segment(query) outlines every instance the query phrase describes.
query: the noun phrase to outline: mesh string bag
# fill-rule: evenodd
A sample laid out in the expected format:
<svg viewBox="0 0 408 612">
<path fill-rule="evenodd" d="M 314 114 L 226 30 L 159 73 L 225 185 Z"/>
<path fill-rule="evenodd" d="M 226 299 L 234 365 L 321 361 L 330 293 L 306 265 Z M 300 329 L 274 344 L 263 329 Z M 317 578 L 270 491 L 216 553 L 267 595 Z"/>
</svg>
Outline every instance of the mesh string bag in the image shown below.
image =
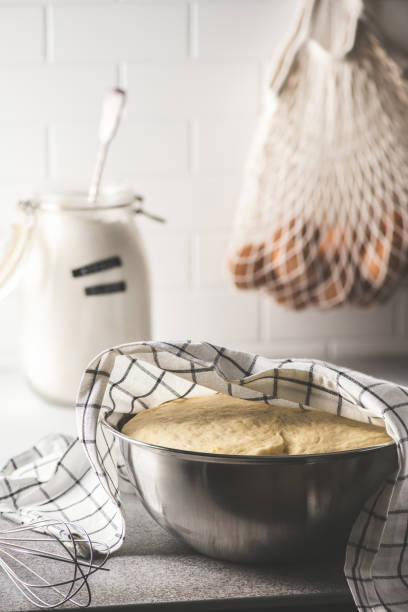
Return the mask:
<svg viewBox="0 0 408 612">
<path fill-rule="evenodd" d="M 327 308 L 347 302 L 365 306 L 388 298 L 408 268 L 408 86 L 399 67 L 364 22 L 360 0 L 306 0 L 302 4 L 290 35 L 274 60 L 265 95 L 264 109 L 250 154 L 229 248 L 227 265 L 234 283 L 240 289 L 262 289 L 283 305 L 296 310 L 311 305 Z"/>
</svg>

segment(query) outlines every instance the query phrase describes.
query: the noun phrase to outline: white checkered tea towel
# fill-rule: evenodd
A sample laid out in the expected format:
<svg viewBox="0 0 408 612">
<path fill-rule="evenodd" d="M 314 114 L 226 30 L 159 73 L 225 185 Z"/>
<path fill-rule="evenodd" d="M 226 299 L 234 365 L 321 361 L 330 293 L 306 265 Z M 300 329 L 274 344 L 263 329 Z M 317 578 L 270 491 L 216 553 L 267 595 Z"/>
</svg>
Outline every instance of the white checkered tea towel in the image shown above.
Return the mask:
<svg viewBox="0 0 408 612">
<path fill-rule="evenodd" d="M 125 414 L 132 414 L 175 398 L 200 395 L 214 391 L 272 404 L 283 399 L 357 420 L 378 424 L 384 422 L 388 433 L 397 443 L 399 467 L 366 502 L 352 529 L 346 554 L 345 575 L 358 608 L 365 611 L 383 611 L 400 612 L 408 610 L 408 474 L 407 459 L 408 425 L 408 388 L 319 361 L 304 359 L 273 359 L 220 347 L 211 343 L 141 342 L 123 345 L 104 352 L 93 360 L 82 377 L 77 402 L 77 419 L 79 439 L 71 440 L 64 436 L 48 436 L 30 450 L 9 460 L 0 473 L 0 512 L 15 521 L 28 522 L 42 517 L 56 518 L 79 523 L 89 534 L 97 546 L 108 547 L 112 552 L 120 547 L 125 535 L 125 519 L 120 502 L 119 473 L 124 466 L 115 438 L 99 424 L 102 414 L 109 412 L 111 423 Z"/>
</svg>

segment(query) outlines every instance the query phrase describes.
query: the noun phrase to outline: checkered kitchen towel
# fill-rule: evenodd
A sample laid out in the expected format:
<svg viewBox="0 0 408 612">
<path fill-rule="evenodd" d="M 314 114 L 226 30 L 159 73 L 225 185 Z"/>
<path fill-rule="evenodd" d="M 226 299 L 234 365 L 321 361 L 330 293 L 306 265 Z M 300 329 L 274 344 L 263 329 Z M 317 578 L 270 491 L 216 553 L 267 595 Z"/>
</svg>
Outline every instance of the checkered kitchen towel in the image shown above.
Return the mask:
<svg viewBox="0 0 408 612">
<path fill-rule="evenodd" d="M 408 474 L 407 461 L 408 423 L 408 389 L 394 384 L 322 362 L 302 359 L 273 360 L 208 344 L 154 342 L 128 344 L 106 351 L 93 360 L 82 378 L 78 397 L 77 412 L 79 440 L 71 441 L 62 436 L 48 436 L 32 449 L 10 460 L 0 474 L 0 511 L 14 520 L 27 521 L 40 517 L 63 519 L 80 523 L 95 541 L 113 551 L 121 546 L 125 533 L 125 521 L 120 502 L 118 467 L 121 461 L 115 439 L 99 422 L 101 415 L 107 411 L 111 422 L 124 414 L 135 413 L 174 398 L 199 395 L 215 391 L 272 404 L 282 399 L 363 421 L 370 421 L 377 424 L 384 421 L 389 434 L 398 445 L 399 468 L 366 503 L 352 530 L 346 556 L 345 573 L 356 603 L 361 610 L 402 612 L 408 610 Z"/>
</svg>

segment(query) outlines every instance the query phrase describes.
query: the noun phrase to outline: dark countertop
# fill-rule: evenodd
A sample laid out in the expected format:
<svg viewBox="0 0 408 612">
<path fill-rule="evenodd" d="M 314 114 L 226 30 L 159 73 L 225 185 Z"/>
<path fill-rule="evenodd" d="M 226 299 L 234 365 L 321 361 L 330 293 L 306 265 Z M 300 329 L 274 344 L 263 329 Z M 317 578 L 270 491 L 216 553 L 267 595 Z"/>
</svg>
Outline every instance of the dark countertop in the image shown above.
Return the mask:
<svg viewBox="0 0 408 612">
<path fill-rule="evenodd" d="M 351 601 L 342 570 L 342 560 L 295 566 L 256 566 L 242 565 L 210 559 L 195 552 L 162 529 L 146 512 L 134 495 L 128 494 L 123 497 L 127 516 L 127 536 L 123 547 L 109 559 L 106 566 L 111 571 L 96 573 L 90 581 L 93 596 L 91 608 L 104 606 L 111 610 L 133 609 L 138 612 L 152 609 L 157 611 L 172 610 L 176 601 L 177 609 L 197 612 L 223 610 L 279 610 L 283 606 L 289 611 L 288 604 L 302 610 L 304 605 L 311 605 L 316 612 L 320 609 L 325 612 L 353 609 L 337 606 Z M 4 574 L 0 572 L 0 612 L 30 611 L 34 607 L 25 600 Z M 0 523 L 0 528 L 13 525 L 3 519 Z M 64 605 L 63 609 L 71 609 L 71 605 Z M 187 607 L 180 607 L 184 603 Z"/>
<path fill-rule="evenodd" d="M 268 610 L 287 612 L 351 612 L 354 608 L 342 570 L 342 560 L 327 559 L 323 562 L 297 565 L 251 566 L 241 565 L 210 559 L 195 552 L 159 527 L 147 514 L 134 495 L 125 495 L 124 504 L 127 514 L 127 537 L 123 546 L 108 562 L 109 572 L 100 572 L 91 577 L 90 581 L 93 597 L 91 607 L 96 611 L 133 610 L 137 612 L 183 610 L 191 612 L 243 611 Z M 388 358 L 342 359 L 338 363 L 400 383 L 408 383 L 408 358 Z M 26 602 L 4 573 L 0 572 L 0 612 L 12 612 L 32 610 L 34 606 Z M 0 519 L 0 528 L 11 523 Z M 65 604 L 64 609 L 78 609 Z"/>
</svg>

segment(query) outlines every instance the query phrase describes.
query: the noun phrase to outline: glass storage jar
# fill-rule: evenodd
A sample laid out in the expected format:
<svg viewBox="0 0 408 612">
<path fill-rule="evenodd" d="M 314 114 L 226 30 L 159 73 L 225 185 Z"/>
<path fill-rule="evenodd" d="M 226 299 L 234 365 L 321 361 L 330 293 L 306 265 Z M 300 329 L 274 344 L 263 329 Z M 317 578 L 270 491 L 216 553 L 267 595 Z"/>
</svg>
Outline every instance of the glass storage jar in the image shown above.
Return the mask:
<svg viewBox="0 0 408 612">
<path fill-rule="evenodd" d="M 24 371 L 32 387 L 48 400 L 73 405 L 82 373 L 91 359 L 101 351 L 117 344 L 139 340 L 149 340 L 151 336 L 149 275 L 144 250 L 135 219 L 135 213 L 144 211 L 136 203 L 139 199 L 130 190 L 101 194 L 96 205 L 89 204 L 86 193 L 61 192 L 43 195 L 20 204 L 32 226 L 31 234 L 21 274 L 22 308 L 22 362 Z"/>
</svg>

